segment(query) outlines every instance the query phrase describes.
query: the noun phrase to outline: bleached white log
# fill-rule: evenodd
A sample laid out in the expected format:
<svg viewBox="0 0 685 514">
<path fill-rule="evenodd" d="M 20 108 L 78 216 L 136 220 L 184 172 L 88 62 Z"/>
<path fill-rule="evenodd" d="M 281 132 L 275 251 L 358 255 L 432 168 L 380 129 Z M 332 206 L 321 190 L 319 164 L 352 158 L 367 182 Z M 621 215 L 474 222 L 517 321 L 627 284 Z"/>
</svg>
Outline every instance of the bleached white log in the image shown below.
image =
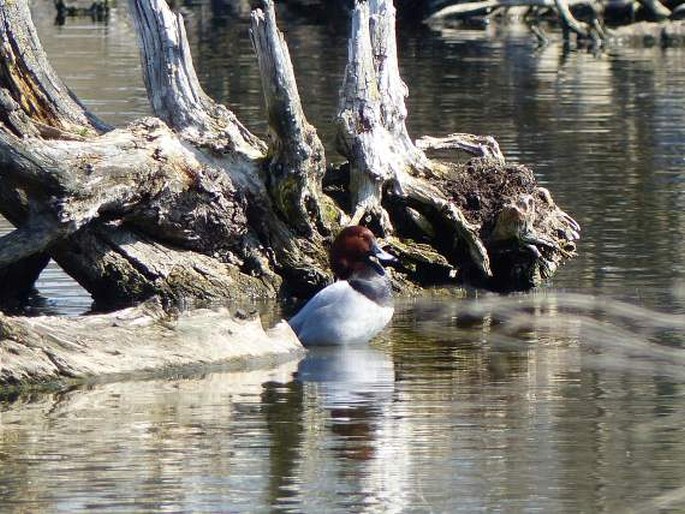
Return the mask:
<svg viewBox="0 0 685 514">
<path fill-rule="evenodd" d="M 0 385 L 67 379 L 80 379 L 95 376 L 118 375 L 195 365 L 235 362 L 246 364 L 255 360 L 294 358 L 301 356 L 304 351 L 296 336 L 285 321 L 265 332 L 258 317 L 241 320 L 227 309 L 210 310 L 206 309 L 171 316 L 154 301 L 139 306 L 108 314 L 74 317 L 53 316 L 31 317 L 11 317 L 0 314 Z"/>
</svg>

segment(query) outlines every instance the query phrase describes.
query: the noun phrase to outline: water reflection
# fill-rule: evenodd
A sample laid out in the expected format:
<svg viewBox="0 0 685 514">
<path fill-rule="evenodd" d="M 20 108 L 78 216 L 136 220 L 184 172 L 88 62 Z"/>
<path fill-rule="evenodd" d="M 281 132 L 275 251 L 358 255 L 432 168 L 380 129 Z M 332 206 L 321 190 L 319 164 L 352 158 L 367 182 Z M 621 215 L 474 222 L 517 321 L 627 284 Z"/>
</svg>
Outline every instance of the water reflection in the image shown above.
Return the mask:
<svg viewBox="0 0 685 514">
<path fill-rule="evenodd" d="M 89 386 L 51 395 L 24 396 L 0 407 L 0 491 L 8 513 L 34 509 L 111 511 L 136 509 L 193 511 L 402 512 L 412 511 L 469 512 L 507 508 L 516 511 L 571 512 L 617 511 L 637 505 L 649 512 L 658 504 L 681 508 L 685 499 L 678 493 L 685 471 L 684 321 L 677 317 L 587 296 L 538 294 L 514 296 L 480 295 L 464 298 L 423 298 L 399 301 L 393 326 L 371 345 L 313 348 L 302 361 L 286 364 L 276 370 L 213 374 Z"/>
<path fill-rule="evenodd" d="M 299 364 L 297 374 L 298 381 L 315 386 L 322 407 L 342 412 L 348 409 L 353 409 L 359 405 L 364 406 L 368 404 L 381 406 L 388 401 L 392 394 L 395 378 L 393 363 L 386 353 L 366 344 L 313 347 Z"/>
<path fill-rule="evenodd" d="M 395 385 L 394 365 L 389 354 L 366 344 L 311 348 L 298 366 L 295 380 L 287 385 L 272 384 L 266 389 L 267 414 L 279 409 L 279 415 L 274 417 L 275 424 L 270 426 L 276 438 L 288 433 L 287 450 L 285 456 L 280 443 L 274 447 L 274 457 L 282 474 L 274 477 L 278 484 L 274 491 L 273 504 L 284 509 L 297 506 L 296 511 L 306 505 L 309 512 L 327 511 L 332 504 L 353 509 L 361 505 L 387 512 L 399 512 L 407 503 L 406 496 L 409 489 L 406 458 L 408 454 L 407 441 L 403 437 L 403 426 L 392 414 Z M 287 419 L 296 416 L 298 432 L 282 430 L 281 405 L 288 405 Z"/>
<path fill-rule="evenodd" d="M 510 510 L 556 512 L 615 510 L 631 504 L 625 498 L 644 499 L 661 494 L 662 489 L 683 486 L 679 461 L 683 452 L 682 406 L 685 356 L 680 348 L 661 359 L 648 339 L 656 325 L 678 331 L 681 343 L 685 334 L 682 318 L 636 316 L 631 306 L 597 301 L 591 298 L 560 297 L 531 299 L 530 295 L 519 298 L 490 296 L 462 302 L 422 299 L 407 307 L 402 322 L 413 328 L 403 343 L 394 332 L 391 347 L 398 377 L 397 392 L 411 408 L 403 420 L 411 432 L 412 454 L 422 456 L 414 465 L 419 470 L 441 469 L 441 478 L 436 485 L 424 484 L 423 496 L 436 511 L 448 511 L 454 507 L 441 488 L 464 500 L 462 511 L 490 510 L 506 504 Z M 627 486 L 637 468 L 644 474 L 644 482 Z M 619 330 L 629 319 L 634 323 L 631 340 L 625 340 L 627 330 Z M 654 410 L 669 412 L 655 421 Z M 597 327 L 603 328 L 603 338 L 597 338 Z M 606 313 L 605 319 L 598 322 L 599 311 Z"/>
<path fill-rule="evenodd" d="M 214 373 L 209 375 L 99 384 L 48 395 L 27 396 L 9 405 L 0 405 L 0 494 L 3 512 L 151 511 L 190 510 L 246 512 L 258 501 L 269 473 L 265 467 L 269 449 L 259 411 L 262 383 L 270 381 L 287 382 L 297 363 L 289 363 L 272 370 L 257 370 L 238 373 Z"/>
</svg>

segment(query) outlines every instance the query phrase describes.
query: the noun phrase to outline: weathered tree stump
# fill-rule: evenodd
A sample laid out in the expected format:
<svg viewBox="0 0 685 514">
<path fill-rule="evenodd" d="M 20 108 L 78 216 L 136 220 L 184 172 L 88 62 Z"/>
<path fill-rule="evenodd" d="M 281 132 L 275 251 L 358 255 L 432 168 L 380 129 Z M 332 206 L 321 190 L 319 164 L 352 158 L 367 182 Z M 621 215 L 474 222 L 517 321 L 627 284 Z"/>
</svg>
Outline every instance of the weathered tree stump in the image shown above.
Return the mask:
<svg viewBox="0 0 685 514">
<path fill-rule="evenodd" d="M 349 198 L 354 222 L 365 220 L 385 235 L 395 235 L 404 240 L 392 245 L 406 265 L 405 270 L 412 281 L 420 283 L 427 261 L 443 267 L 442 281 L 455 273 L 463 280 L 495 289 L 524 289 L 532 287 L 548 277 L 561 259 L 572 254 L 579 227 L 573 220 L 554 205 L 548 192 L 537 187 L 532 172 L 522 167 L 508 167 L 495 139 L 456 133 L 446 138 L 422 138 L 418 146 L 409 139 L 405 124 L 407 114 L 404 99 L 408 91 L 399 74 L 394 31 L 395 11 L 391 1 L 370 0 L 358 4 L 353 14 L 348 61 L 338 117 L 340 152 L 349 159 Z M 431 161 L 422 150 L 454 148 L 478 156 L 465 166 Z M 429 243 L 439 253 L 430 257 L 410 240 Z M 497 267 L 493 270 L 491 259 L 497 258 Z M 518 209 L 520 204 L 526 204 L 527 210 Z M 443 257 L 453 268 L 444 266 Z M 421 263 L 413 262 L 418 255 Z"/>
<path fill-rule="evenodd" d="M 393 274 L 396 283 L 416 289 L 427 285 L 469 283 L 493 289 L 527 289 L 548 278 L 562 260 L 573 255 L 579 226 L 554 203 L 548 190 L 539 187 L 529 168 L 508 165 L 495 140 L 462 134 L 411 141 L 405 125 L 407 88 L 399 74 L 395 38 L 395 10 L 390 0 L 357 1 L 353 12 L 348 61 L 337 119 L 339 150 L 349 161 L 340 167 L 328 167 L 323 147 L 314 128 L 305 118 L 285 40 L 277 28 L 273 1 L 265 0 L 251 16 L 251 34 L 260 68 L 269 127 L 267 143 L 254 136 L 227 107 L 216 103 L 203 92 L 195 73 L 181 16 L 170 11 L 165 0 L 129 0 L 139 35 L 145 82 L 155 118 L 143 118 L 123 128 L 111 129 L 83 106 L 54 73 L 40 46 L 25 2 L 0 2 L 0 200 L 0 211 L 17 229 L 0 239 L 0 274 L 18 266 L 30 270 L 17 285 L 2 285 L 5 298 L 27 290 L 48 255 L 83 286 L 101 308 L 127 306 L 157 295 L 164 305 L 285 295 L 308 296 L 330 280 L 326 254 L 329 241 L 342 224 L 368 224 L 401 259 Z M 427 149 L 449 147 L 474 155 L 466 165 L 437 162 L 426 156 Z M 74 323 L 66 331 L 92 330 L 91 325 Z M 7 330 L 26 335 L 28 345 L 36 333 Z"/>
</svg>

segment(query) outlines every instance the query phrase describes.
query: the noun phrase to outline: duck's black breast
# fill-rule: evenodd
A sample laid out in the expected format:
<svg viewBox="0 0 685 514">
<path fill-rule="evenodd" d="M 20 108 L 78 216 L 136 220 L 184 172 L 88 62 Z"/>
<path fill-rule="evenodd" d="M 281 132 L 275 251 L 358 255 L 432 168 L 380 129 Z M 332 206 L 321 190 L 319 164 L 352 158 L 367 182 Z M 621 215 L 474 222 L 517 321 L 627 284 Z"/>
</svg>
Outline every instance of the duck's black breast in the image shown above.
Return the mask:
<svg viewBox="0 0 685 514">
<path fill-rule="evenodd" d="M 374 302 L 382 306 L 388 306 L 392 305 L 392 292 L 390 280 L 387 275 L 380 276 L 374 272 L 372 275 L 360 274 L 355 274 L 347 280 L 352 288 Z"/>
</svg>

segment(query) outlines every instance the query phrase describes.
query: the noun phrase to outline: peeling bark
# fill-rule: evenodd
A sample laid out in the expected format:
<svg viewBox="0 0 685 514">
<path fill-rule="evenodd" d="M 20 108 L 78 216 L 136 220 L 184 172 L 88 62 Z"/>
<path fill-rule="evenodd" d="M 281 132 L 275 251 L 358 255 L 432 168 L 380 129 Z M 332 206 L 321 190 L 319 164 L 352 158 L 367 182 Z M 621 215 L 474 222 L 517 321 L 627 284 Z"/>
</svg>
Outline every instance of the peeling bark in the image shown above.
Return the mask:
<svg viewBox="0 0 685 514">
<path fill-rule="evenodd" d="M 190 291 L 203 291 L 190 297 L 200 299 L 232 298 L 242 295 L 233 285 L 239 283 L 261 296 L 276 296 L 281 281 L 273 274 L 260 278 L 252 276 L 256 265 L 251 258 L 257 248 L 246 228 L 246 218 L 242 201 L 227 176 L 221 170 L 199 161 L 195 153 L 183 145 L 162 121 L 149 118 L 133 124 L 126 129 L 112 131 L 86 141 L 20 140 L 9 134 L 0 134 L 3 178 L 31 196 L 34 204 L 41 205 L 50 212 L 32 215 L 18 230 L 1 238 L 0 268 L 17 258 L 48 249 L 58 263 L 92 294 L 100 305 L 124 305 L 157 294 L 175 300 Z M 202 273 L 188 263 L 207 260 L 214 265 L 204 265 Z M 187 269 L 184 273 L 187 283 L 179 280 L 177 270 Z"/>
</svg>

